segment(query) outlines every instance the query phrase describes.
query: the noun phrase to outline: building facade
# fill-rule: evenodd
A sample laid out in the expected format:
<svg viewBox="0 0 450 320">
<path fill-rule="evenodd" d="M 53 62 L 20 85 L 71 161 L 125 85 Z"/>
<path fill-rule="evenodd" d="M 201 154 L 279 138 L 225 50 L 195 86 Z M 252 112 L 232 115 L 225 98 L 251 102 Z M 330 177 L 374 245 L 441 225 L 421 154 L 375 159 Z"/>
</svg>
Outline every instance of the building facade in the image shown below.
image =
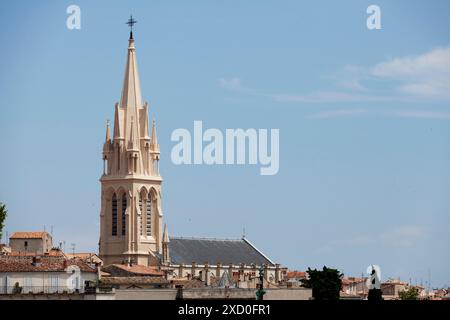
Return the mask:
<svg viewBox="0 0 450 320">
<path fill-rule="evenodd" d="M 47 253 L 51 250 L 53 245 L 52 241 L 52 237 L 49 233 L 45 232 L 15 232 L 10 238 L 10 248 L 12 252 L 28 253 L 33 254 L 43 254 Z"/>
<path fill-rule="evenodd" d="M 0 257 L 0 296 L 3 294 L 26 294 L 31 293 L 36 294 L 40 293 L 49 294 L 78 292 L 83 293 L 86 281 L 97 281 L 97 267 L 92 267 L 80 260 L 74 259 L 69 260 L 64 257 L 51 256 L 17 256 L 5 255 Z"/>
</svg>

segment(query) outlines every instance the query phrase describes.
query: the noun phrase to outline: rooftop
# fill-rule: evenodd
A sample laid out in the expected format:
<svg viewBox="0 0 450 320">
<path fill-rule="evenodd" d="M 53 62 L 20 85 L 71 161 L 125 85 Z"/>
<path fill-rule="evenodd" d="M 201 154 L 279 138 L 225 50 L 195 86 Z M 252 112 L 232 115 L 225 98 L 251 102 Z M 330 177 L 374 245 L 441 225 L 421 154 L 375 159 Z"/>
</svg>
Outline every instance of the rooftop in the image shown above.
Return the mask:
<svg viewBox="0 0 450 320">
<path fill-rule="evenodd" d="M 131 265 L 117 264 L 113 264 L 102 268 L 102 271 L 109 273 L 113 277 L 145 276 L 153 276 L 151 277 L 159 276 L 163 276 L 165 272 L 159 271 L 156 267 L 139 265 Z"/>
<path fill-rule="evenodd" d="M 306 278 L 306 272 L 298 271 L 288 271 L 287 273 L 287 277 L 288 279 L 301 278 Z"/>
<path fill-rule="evenodd" d="M 74 259 L 68 261 L 66 258 L 57 256 L 42 256 L 36 261 L 36 256 L 15 256 L 5 255 L 0 257 L 0 272 L 65 272 L 69 266 L 78 266 L 82 272 L 97 272 L 97 270 L 91 267 L 82 261 Z"/>
<path fill-rule="evenodd" d="M 10 239 L 41 239 L 49 235 L 47 232 L 43 231 L 38 231 L 40 232 L 17 232 L 13 233 Z"/>
<path fill-rule="evenodd" d="M 170 237 L 169 247 L 171 259 L 173 264 L 185 264 L 189 265 L 194 262 L 198 264 L 208 263 L 212 265 L 216 265 L 220 263 L 224 265 L 231 264 L 238 265 L 242 263 L 249 265 L 254 264 L 258 266 L 265 264 L 271 266 L 275 264 L 245 238 L 239 239 L 196 238 Z"/>
<path fill-rule="evenodd" d="M 83 260 L 93 258 L 99 256 L 95 253 L 81 252 L 79 253 L 65 253 L 65 255 L 69 258 L 79 258 Z"/>
<path fill-rule="evenodd" d="M 102 284 L 111 285 L 127 285 L 158 284 L 167 284 L 170 282 L 169 281 L 162 277 L 104 277 L 106 278 L 102 278 L 101 282 Z"/>
<path fill-rule="evenodd" d="M 9 256 L 18 256 L 16 257 L 23 256 L 31 257 L 36 256 L 50 256 L 65 257 L 65 254 L 60 250 L 54 249 L 49 250 L 49 251 L 42 254 L 43 253 L 30 252 L 12 251 L 6 254 Z"/>
</svg>

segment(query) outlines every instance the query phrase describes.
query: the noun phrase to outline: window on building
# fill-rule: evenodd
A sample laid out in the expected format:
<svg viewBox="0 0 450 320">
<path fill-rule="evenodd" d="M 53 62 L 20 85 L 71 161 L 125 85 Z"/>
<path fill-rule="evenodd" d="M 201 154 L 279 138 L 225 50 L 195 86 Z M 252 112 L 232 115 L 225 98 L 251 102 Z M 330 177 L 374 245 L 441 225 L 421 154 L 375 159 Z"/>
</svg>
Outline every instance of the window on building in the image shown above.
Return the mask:
<svg viewBox="0 0 450 320">
<path fill-rule="evenodd" d="M 50 284 L 50 288 L 49 289 L 50 293 L 57 293 L 59 288 L 59 280 L 58 276 L 51 276 L 49 280 Z"/>
<path fill-rule="evenodd" d="M 23 291 L 24 293 L 28 293 L 33 292 L 32 279 L 31 277 L 25 277 L 24 280 L 24 284 Z"/>
<path fill-rule="evenodd" d="M 5 294 L 7 293 L 6 289 L 7 290 L 6 278 L 2 277 L 0 277 L 0 294 Z"/>
<path fill-rule="evenodd" d="M 152 200 L 150 191 L 148 195 L 148 199 L 146 202 L 146 234 L 147 236 L 151 236 L 152 234 L 151 228 L 152 222 Z"/>
<path fill-rule="evenodd" d="M 122 197 L 122 210 L 121 214 L 122 230 L 121 234 L 124 235 L 126 234 L 126 217 L 125 213 L 126 213 L 127 202 L 127 198 L 125 192 Z"/>
<path fill-rule="evenodd" d="M 139 222 L 140 232 L 141 237 L 143 234 L 143 216 L 144 218 L 143 205 L 142 196 L 143 195 L 139 194 L 139 207 L 141 215 L 140 217 L 141 217 Z"/>
<path fill-rule="evenodd" d="M 112 200 L 112 236 L 117 236 L 117 199 L 116 194 L 114 194 Z"/>
</svg>

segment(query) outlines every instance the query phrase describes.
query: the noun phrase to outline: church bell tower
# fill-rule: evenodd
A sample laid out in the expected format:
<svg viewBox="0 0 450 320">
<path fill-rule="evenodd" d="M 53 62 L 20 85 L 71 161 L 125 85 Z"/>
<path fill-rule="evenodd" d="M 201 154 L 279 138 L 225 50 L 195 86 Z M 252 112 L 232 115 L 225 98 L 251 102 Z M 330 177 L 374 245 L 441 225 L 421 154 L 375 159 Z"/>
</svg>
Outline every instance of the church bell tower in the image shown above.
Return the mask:
<svg viewBox="0 0 450 320">
<path fill-rule="evenodd" d="M 142 100 L 133 35 L 131 30 L 129 40 L 126 66 L 120 102 L 116 103 L 114 113 L 114 126 L 111 134 L 109 121 L 106 127 L 106 136 L 103 148 L 103 174 L 100 179 L 101 185 L 101 204 L 99 253 L 105 264 L 122 263 L 130 263 L 142 265 L 155 265 L 162 254 L 163 240 L 163 214 L 161 208 L 161 187 L 162 179 L 159 173 L 159 166 L 160 152 L 156 132 L 156 123 L 153 119 L 150 138 L 148 104 Z M 135 22 L 132 17 L 128 23 L 132 27 Z"/>
</svg>

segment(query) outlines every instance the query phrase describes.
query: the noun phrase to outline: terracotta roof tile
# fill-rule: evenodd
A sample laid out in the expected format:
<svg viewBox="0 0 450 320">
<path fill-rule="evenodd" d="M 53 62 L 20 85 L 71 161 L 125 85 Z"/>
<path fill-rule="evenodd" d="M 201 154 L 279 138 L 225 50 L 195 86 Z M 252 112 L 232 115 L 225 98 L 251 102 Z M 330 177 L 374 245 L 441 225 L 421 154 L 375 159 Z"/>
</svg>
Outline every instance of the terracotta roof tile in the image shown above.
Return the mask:
<svg viewBox="0 0 450 320">
<path fill-rule="evenodd" d="M 297 278 L 306 278 L 306 272 L 296 271 L 288 271 L 287 273 L 287 277 L 288 279 Z"/>
<path fill-rule="evenodd" d="M 365 278 L 349 277 L 346 277 L 342 278 L 342 284 L 346 285 L 354 283 L 358 283 L 365 282 L 366 280 Z"/>
<path fill-rule="evenodd" d="M 83 260 L 92 258 L 97 256 L 98 257 L 96 253 L 74 253 L 76 254 L 69 253 L 64 254 L 69 258 L 78 258 Z"/>
<path fill-rule="evenodd" d="M 43 254 L 39 254 L 35 252 L 26 252 L 12 251 L 6 254 L 9 256 L 24 257 L 43 256 L 49 256 L 64 257 L 64 253 L 62 251 L 54 249 L 51 249 L 50 251 Z"/>
<path fill-rule="evenodd" d="M 167 284 L 170 282 L 169 281 L 162 277 L 104 277 L 106 278 L 102 278 L 101 283 L 103 284 L 116 285 L 114 284 L 123 285 L 144 284 Z"/>
<path fill-rule="evenodd" d="M 38 263 L 33 263 L 34 256 L 17 256 L 5 255 L 0 257 L 0 272 L 62 272 L 66 271 L 67 267 L 73 265 L 78 266 L 82 272 L 92 272 L 94 273 L 98 271 L 87 264 L 80 260 L 68 260 L 63 257 L 57 256 L 41 256 Z"/>
<path fill-rule="evenodd" d="M 41 239 L 45 236 L 43 235 L 48 235 L 48 233 L 44 231 L 45 232 L 16 232 L 9 238 L 12 239 Z"/>
<path fill-rule="evenodd" d="M 113 276 L 125 276 L 123 277 L 130 276 L 163 276 L 164 272 L 160 271 L 155 267 L 150 266 L 134 265 L 131 266 L 122 264 L 113 264 L 102 268 L 102 271 L 108 272 Z"/>
</svg>

